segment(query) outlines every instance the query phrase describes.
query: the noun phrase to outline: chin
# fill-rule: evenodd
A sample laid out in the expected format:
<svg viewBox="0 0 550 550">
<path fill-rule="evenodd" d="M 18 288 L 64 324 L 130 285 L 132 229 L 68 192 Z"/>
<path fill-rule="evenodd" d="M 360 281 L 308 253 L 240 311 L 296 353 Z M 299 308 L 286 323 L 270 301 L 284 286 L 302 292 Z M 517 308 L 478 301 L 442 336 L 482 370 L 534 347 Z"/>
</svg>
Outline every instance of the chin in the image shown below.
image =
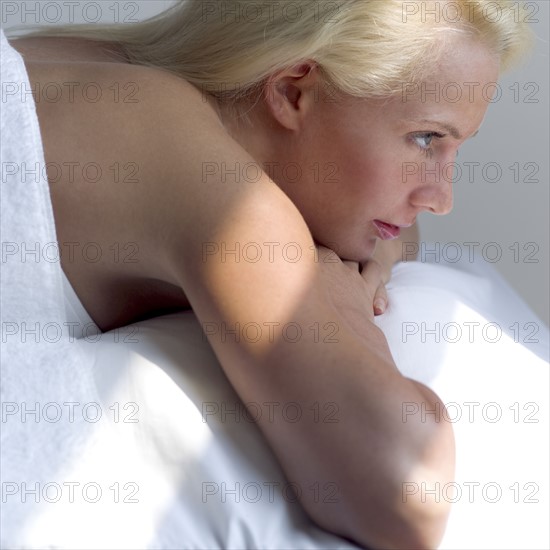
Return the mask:
<svg viewBox="0 0 550 550">
<path fill-rule="evenodd" d="M 349 243 L 347 246 L 343 246 L 340 250 L 334 250 L 342 260 L 359 262 L 361 264 L 365 263 L 371 259 L 375 250 L 377 239 L 372 237 L 371 239 L 367 239 L 362 242 Z"/>
<path fill-rule="evenodd" d="M 317 245 L 321 245 L 334 251 L 339 258 L 343 260 L 361 263 L 367 262 L 371 258 L 374 253 L 378 238 L 374 235 L 368 234 L 362 227 L 359 231 L 357 227 L 349 227 L 348 230 L 342 230 L 328 234 L 312 234 Z"/>
</svg>

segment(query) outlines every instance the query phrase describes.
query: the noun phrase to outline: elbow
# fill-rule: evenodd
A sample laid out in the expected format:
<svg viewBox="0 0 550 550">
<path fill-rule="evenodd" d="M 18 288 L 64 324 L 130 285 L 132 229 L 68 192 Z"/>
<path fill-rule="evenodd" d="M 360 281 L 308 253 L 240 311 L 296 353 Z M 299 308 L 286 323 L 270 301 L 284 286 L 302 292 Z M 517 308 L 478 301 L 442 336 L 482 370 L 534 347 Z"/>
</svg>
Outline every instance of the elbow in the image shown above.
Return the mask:
<svg viewBox="0 0 550 550">
<path fill-rule="evenodd" d="M 330 504 L 330 513 L 326 504 L 318 504 L 306 507 L 312 518 L 323 528 L 350 539 L 363 547 L 377 549 L 434 549 L 438 547 L 444 535 L 454 496 L 455 444 L 452 424 L 444 419 L 445 415 L 419 415 L 396 418 L 379 432 L 379 438 L 369 438 L 357 446 L 356 452 L 343 455 L 340 467 L 333 470 L 340 473 L 337 478 L 341 498 L 338 505 Z M 418 403 L 426 402 L 431 411 L 438 402 L 440 407 L 445 407 L 433 392 L 421 385 L 416 385 L 421 394 L 414 396 Z"/>
<path fill-rule="evenodd" d="M 403 495 L 401 501 L 396 503 L 392 506 L 380 506 L 376 509 L 366 509 L 361 512 L 355 511 L 347 516 L 347 521 L 341 521 L 336 527 L 333 516 L 331 521 L 316 521 L 322 528 L 351 540 L 362 547 L 371 549 L 414 550 L 425 550 L 438 549 L 444 534 L 451 506 L 445 502 L 431 503 L 426 500 L 422 501 L 420 483 L 413 483 L 418 490 L 414 495 L 410 493 Z M 406 491 L 412 488 L 411 482 L 407 482 Z"/>
<path fill-rule="evenodd" d="M 396 509 L 396 525 L 400 526 L 402 536 L 396 536 L 396 541 L 390 545 L 396 548 L 437 548 L 443 537 L 454 497 L 455 453 L 454 429 L 451 422 L 447 421 L 448 415 L 435 413 L 428 418 L 422 416 L 410 426 L 412 432 L 419 434 L 419 438 L 400 451 L 408 458 L 399 466 L 395 489 L 400 495 L 400 501 Z M 445 406 L 434 392 L 427 387 L 416 384 L 432 411 L 443 411 Z"/>
<path fill-rule="evenodd" d="M 423 437 L 424 446 L 402 444 L 394 448 L 394 456 L 399 460 L 389 460 L 380 478 L 380 483 L 370 489 L 365 485 L 361 495 L 355 494 L 353 500 L 348 502 L 347 517 L 349 521 L 345 535 L 367 548 L 418 549 L 437 549 L 442 540 L 451 508 L 451 503 L 454 497 L 453 488 L 455 458 L 454 437 L 451 423 L 440 423 L 433 422 L 423 426 L 424 436 L 429 433 L 429 445 Z"/>
<path fill-rule="evenodd" d="M 454 437 L 452 427 L 450 423 L 439 424 L 434 422 L 429 428 L 432 432 L 432 442 L 419 455 L 407 448 L 400 449 L 401 456 L 410 457 L 402 461 L 387 474 L 389 481 L 387 494 L 378 499 L 381 504 L 376 513 L 372 525 L 377 527 L 373 530 L 365 529 L 366 522 L 361 520 L 362 513 L 357 518 L 356 526 L 362 526 L 357 539 L 360 543 L 373 548 L 416 549 L 437 549 L 444 535 L 454 496 L 453 489 L 455 458 Z"/>
<path fill-rule="evenodd" d="M 410 477 L 401 481 L 394 489 L 392 498 L 382 503 L 376 509 L 368 508 L 349 516 L 352 520 L 345 535 L 365 547 L 376 549 L 421 549 L 426 550 L 438 548 L 444 535 L 451 507 L 450 498 L 441 498 L 447 491 L 449 480 L 441 478 L 440 472 L 431 472 L 412 481 Z"/>
<path fill-rule="evenodd" d="M 438 548 L 444 535 L 451 508 L 450 500 L 442 498 L 442 492 L 446 493 L 444 487 L 449 481 L 438 478 L 437 473 L 414 481 L 402 481 L 401 501 L 393 513 L 393 530 L 387 532 L 381 540 L 380 548 L 413 549 L 434 549 Z"/>
</svg>

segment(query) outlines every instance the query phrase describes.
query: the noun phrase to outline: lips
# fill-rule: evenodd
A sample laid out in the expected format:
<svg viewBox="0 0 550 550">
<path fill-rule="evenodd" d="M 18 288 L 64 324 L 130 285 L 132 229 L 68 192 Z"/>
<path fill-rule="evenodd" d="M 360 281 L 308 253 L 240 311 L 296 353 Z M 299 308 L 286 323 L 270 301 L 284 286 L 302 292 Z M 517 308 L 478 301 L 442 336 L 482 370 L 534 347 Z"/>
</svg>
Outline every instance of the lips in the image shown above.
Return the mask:
<svg viewBox="0 0 550 550">
<path fill-rule="evenodd" d="M 384 240 L 390 240 L 398 238 L 400 235 L 400 227 L 378 220 L 374 220 L 373 224 L 376 228 L 381 239 Z"/>
</svg>

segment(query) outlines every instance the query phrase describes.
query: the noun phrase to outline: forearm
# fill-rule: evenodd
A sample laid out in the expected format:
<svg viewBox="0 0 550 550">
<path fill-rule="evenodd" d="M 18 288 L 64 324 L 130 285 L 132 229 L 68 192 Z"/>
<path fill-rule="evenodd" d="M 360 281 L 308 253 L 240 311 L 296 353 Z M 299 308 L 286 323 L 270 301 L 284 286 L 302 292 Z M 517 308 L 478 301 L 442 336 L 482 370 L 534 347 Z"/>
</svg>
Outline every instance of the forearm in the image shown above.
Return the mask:
<svg viewBox="0 0 550 550">
<path fill-rule="evenodd" d="M 302 503 L 309 514 L 323 527 L 372 548 L 431 548 L 436 546 L 443 534 L 450 506 L 444 499 L 421 502 L 426 488 L 441 487 L 454 479 L 454 441 L 452 425 L 441 421 L 444 408 L 437 396 L 423 385 L 402 376 L 395 365 L 384 334 L 373 323 L 353 314 L 354 299 L 336 295 L 335 308 L 325 319 L 318 317 L 318 326 L 327 326 L 329 321 L 340 328 L 337 345 L 327 346 L 320 341 L 304 355 L 313 360 L 278 369 L 275 363 L 269 367 L 275 375 L 266 383 L 269 393 L 279 392 L 280 402 L 298 402 L 302 411 L 310 411 L 314 400 L 320 408 L 329 403 L 338 410 L 337 423 L 304 418 L 296 425 L 287 422 L 278 427 L 266 424 L 263 428 L 288 477 L 303 489 Z M 292 352 L 276 354 L 287 365 L 292 365 Z M 338 493 L 338 502 L 323 502 L 336 489 Z M 438 417 L 419 412 L 440 410 Z"/>
<path fill-rule="evenodd" d="M 275 407 L 281 413 L 261 415 L 257 423 L 276 455 L 288 479 L 297 484 L 305 510 L 322 527 L 355 540 L 365 547 L 433 547 L 444 527 L 448 511 L 448 503 L 422 503 L 419 496 L 403 499 L 403 483 L 447 483 L 453 479 L 448 466 L 453 463 L 454 449 L 448 444 L 450 424 L 424 420 L 420 415 L 403 420 L 403 405 L 410 402 L 424 409 L 434 407 L 414 383 L 401 375 L 395 366 L 384 335 L 374 324 L 368 306 L 372 299 L 360 274 L 320 252 L 318 262 L 308 257 L 297 263 L 282 261 L 249 263 L 234 261 L 200 261 L 201 246 L 196 246 L 177 258 L 182 288 L 186 288 L 200 321 L 210 327 L 253 326 L 274 329 L 260 331 L 258 339 L 225 337 L 222 330 L 209 331 L 209 340 L 226 374 L 253 418 L 258 414 L 256 404 Z M 222 235 L 216 234 L 207 240 L 227 243 L 254 242 L 257 233 L 267 242 L 284 241 L 298 243 L 304 251 L 313 244 L 308 233 L 296 230 L 289 220 L 290 214 L 276 218 L 272 202 L 249 211 L 256 215 L 237 216 Z M 280 330 L 291 323 L 302 331 L 298 340 L 288 340 L 295 335 Z M 336 405 L 336 422 L 330 422 L 332 407 Z M 239 227 L 236 223 L 249 224 L 254 221 L 253 229 Z M 336 488 L 336 502 L 326 502 Z"/>
<path fill-rule="evenodd" d="M 422 386 L 400 375 L 390 357 L 384 352 L 372 353 L 372 347 L 342 340 L 340 344 L 347 347 L 346 359 L 333 366 L 328 362 L 321 364 L 304 364 L 275 369 L 269 381 L 269 392 L 273 401 L 297 403 L 304 413 L 299 422 L 265 423 L 262 427 L 276 452 L 288 477 L 302 489 L 301 501 L 308 512 L 321 526 L 372 548 L 430 548 L 435 546 L 442 535 L 449 509 L 447 501 L 421 503 L 421 488 L 447 483 L 453 480 L 454 446 L 451 426 L 420 414 L 406 416 L 405 411 L 434 410 L 437 398 Z M 409 490 L 404 499 L 404 489 L 415 486 L 420 489 L 414 494 Z M 316 417 L 312 410 L 313 401 L 318 404 L 320 413 Z M 280 399 L 273 399 L 274 393 L 279 393 Z M 372 374 L 373 370 L 378 373 L 374 381 Z M 378 351 L 385 348 L 377 344 Z"/>
</svg>

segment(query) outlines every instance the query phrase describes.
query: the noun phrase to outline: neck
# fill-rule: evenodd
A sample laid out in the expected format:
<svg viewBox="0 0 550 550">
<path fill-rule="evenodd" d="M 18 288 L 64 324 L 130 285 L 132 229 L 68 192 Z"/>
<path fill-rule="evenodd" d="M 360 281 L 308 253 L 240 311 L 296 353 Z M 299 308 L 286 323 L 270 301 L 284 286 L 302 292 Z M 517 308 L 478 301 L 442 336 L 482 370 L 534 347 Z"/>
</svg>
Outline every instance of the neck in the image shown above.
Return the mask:
<svg viewBox="0 0 550 550">
<path fill-rule="evenodd" d="M 227 133 L 257 162 L 263 166 L 267 163 L 277 161 L 276 135 L 277 131 L 268 117 L 262 101 L 243 101 L 237 104 L 218 101 L 212 97 L 213 107 Z"/>
</svg>

